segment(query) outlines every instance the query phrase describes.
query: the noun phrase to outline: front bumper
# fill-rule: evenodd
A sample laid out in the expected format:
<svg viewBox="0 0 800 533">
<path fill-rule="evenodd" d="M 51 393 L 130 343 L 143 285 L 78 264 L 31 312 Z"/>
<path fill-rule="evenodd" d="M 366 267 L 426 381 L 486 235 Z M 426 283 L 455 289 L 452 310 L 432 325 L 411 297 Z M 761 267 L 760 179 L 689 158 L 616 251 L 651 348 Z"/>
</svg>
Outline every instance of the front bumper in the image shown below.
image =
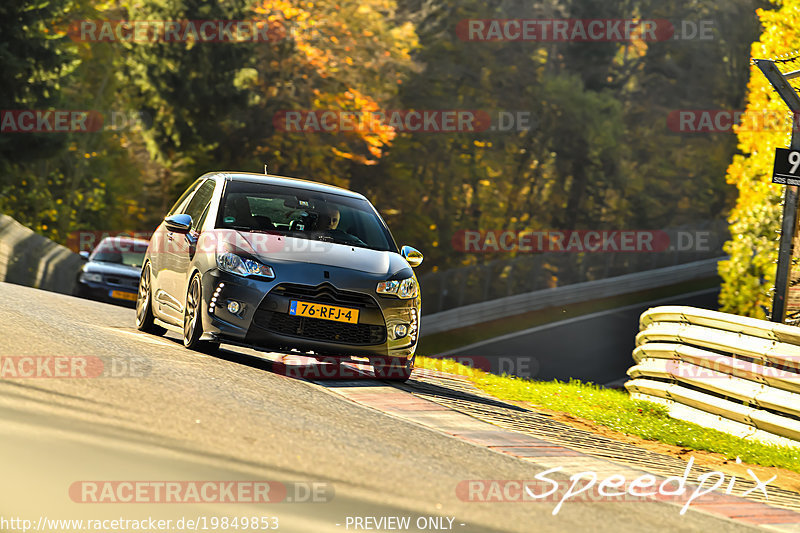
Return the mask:
<svg viewBox="0 0 800 533">
<path fill-rule="evenodd" d="M 318 265 L 298 265 L 293 275 L 280 275 L 273 281 L 242 277 L 212 269 L 203 276 L 204 328 L 207 334 L 216 339 L 268 350 L 305 353 L 312 352 L 316 356 L 347 357 L 387 357 L 409 359 L 413 357 L 418 338 L 420 300 L 378 296 L 373 289 L 381 278 L 347 270 L 323 267 L 329 277 L 309 275 Z M 291 300 L 300 300 L 359 309 L 359 324 L 349 324 L 326 320 L 293 316 L 288 313 Z M 396 338 L 395 325 L 406 325 L 409 331 L 403 338 Z M 235 314 L 228 311 L 228 303 L 233 300 L 240 303 L 240 310 Z"/>
<path fill-rule="evenodd" d="M 74 295 L 83 298 L 126 306 L 127 307 L 135 307 L 137 293 L 132 291 L 126 287 L 113 286 L 103 283 L 87 282 L 79 281 L 76 283 Z"/>
</svg>

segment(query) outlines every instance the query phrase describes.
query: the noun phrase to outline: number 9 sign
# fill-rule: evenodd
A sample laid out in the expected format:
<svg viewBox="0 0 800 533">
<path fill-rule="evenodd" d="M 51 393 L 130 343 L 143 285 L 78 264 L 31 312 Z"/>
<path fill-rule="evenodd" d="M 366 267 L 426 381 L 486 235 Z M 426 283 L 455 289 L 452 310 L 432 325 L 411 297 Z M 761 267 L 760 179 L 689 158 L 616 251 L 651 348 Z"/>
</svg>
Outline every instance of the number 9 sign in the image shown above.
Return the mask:
<svg viewBox="0 0 800 533">
<path fill-rule="evenodd" d="M 800 151 L 790 149 L 778 148 L 776 151 L 772 181 L 774 183 L 788 185 L 800 185 Z"/>
</svg>

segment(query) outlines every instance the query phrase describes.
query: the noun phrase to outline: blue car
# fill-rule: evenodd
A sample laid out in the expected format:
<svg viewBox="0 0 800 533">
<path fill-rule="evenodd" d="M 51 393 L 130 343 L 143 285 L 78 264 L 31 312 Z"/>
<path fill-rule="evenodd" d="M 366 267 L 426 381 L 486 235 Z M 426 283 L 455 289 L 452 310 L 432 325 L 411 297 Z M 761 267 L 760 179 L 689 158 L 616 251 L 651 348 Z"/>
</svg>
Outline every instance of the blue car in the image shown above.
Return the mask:
<svg viewBox="0 0 800 533">
<path fill-rule="evenodd" d="M 84 298 L 122 305 L 129 307 L 135 307 L 139 280 L 145 255 L 148 245 L 148 241 L 126 237 L 106 237 L 97 245 L 91 253 L 85 252 L 80 254 L 88 260 L 81 269 L 76 284 L 75 295 Z"/>
</svg>

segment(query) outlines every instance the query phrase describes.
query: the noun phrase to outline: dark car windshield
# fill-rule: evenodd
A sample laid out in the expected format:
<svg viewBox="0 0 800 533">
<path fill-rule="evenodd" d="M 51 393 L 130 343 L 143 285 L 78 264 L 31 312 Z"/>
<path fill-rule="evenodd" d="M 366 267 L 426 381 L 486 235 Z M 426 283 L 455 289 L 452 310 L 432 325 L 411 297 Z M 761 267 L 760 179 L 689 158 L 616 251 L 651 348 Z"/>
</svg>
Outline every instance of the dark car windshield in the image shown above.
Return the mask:
<svg viewBox="0 0 800 533">
<path fill-rule="evenodd" d="M 141 268 L 143 264 L 145 255 L 147 248 L 147 243 L 134 243 L 121 241 L 103 240 L 97 247 L 90 257 L 90 261 L 117 264 Z"/>
<path fill-rule="evenodd" d="M 366 200 L 328 193 L 256 183 L 231 181 L 227 184 L 217 222 L 216 227 L 250 231 L 262 231 L 278 233 L 298 238 L 327 241 L 384 251 L 396 251 L 394 243 L 385 225 Z"/>
</svg>

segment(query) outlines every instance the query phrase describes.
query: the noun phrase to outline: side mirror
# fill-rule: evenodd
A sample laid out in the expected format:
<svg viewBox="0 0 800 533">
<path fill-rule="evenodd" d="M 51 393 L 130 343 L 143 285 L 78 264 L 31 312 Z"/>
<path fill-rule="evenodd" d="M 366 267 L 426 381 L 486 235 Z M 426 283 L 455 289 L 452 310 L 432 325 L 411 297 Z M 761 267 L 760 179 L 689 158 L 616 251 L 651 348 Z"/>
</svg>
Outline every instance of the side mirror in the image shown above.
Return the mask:
<svg viewBox="0 0 800 533">
<path fill-rule="evenodd" d="M 192 219 L 190 215 L 186 214 L 175 214 L 164 219 L 166 229 L 173 232 L 184 234 L 188 233 L 192 225 Z"/>
<path fill-rule="evenodd" d="M 423 259 L 423 254 L 414 248 L 409 246 L 403 246 L 400 253 L 407 261 L 411 267 L 417 267 L 422 263 Z"/>
<path fill-rule="evenodd" d="M 79 256 L 84 260 L 88 260 L 90 253 L 89 251 L 83 250 L 84 251 L 79 251 Z"/>
</svg>

